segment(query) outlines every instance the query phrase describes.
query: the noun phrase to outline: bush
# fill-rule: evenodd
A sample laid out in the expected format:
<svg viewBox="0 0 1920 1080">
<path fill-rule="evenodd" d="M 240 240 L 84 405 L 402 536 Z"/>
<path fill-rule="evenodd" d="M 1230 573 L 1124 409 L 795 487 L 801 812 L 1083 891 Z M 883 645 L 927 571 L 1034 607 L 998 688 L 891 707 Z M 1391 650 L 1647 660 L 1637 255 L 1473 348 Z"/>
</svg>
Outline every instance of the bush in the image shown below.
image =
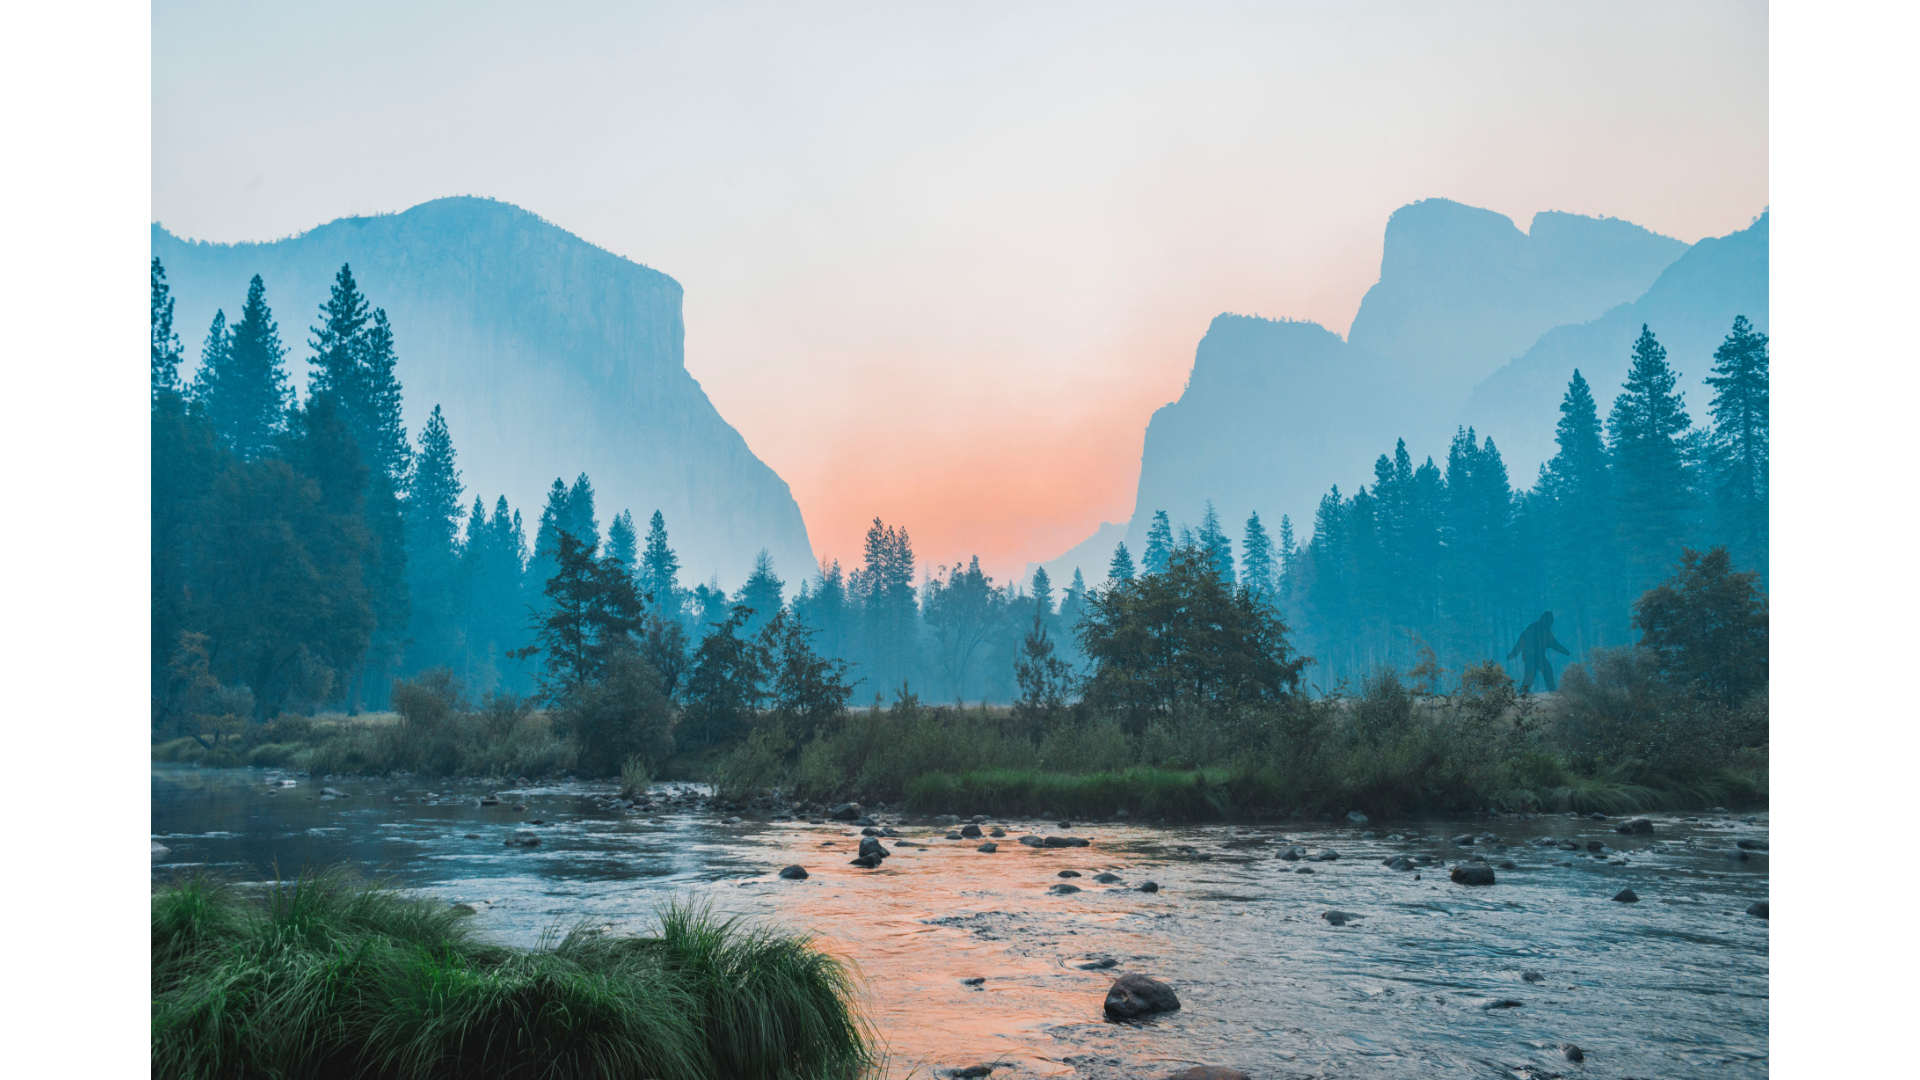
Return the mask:
<svg viewBox="0 0 1920 1080">
<path fill-rule="evenodd" d="M 151 903 L 152 1074 L 180 1078 L 271 1076 L 297 1078 L 636 1077 L 855 1077 L 874 1064 L 870 1033 L 855 1007 L 850 971 L 803 936 L 716 918 L 706 909 L 673 904 L 662 911 L 657 935 L 628 937 L 579 928 L 530 951 L 496 945 L 477 939 L 458 909 L 330 872 L 275 885 L 255 901 L 204 878 L 158 889 Z"/>
</svg>

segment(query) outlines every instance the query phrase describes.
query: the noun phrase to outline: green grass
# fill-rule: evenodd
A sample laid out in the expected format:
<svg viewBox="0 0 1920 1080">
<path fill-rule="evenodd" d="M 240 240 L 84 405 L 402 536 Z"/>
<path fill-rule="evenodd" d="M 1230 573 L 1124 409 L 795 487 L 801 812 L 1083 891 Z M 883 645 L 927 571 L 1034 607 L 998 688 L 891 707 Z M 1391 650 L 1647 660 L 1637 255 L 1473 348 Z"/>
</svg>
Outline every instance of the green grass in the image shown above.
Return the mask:
<svg viewBox="0 0 1920 1080">
<path fill-rule="evenodd" d="M 152 898 L 152 1074 L 166 1077 L 403 1078 L 827 1078 L 861 1076 L 875 1064 L 870 1033 L 855 1006 L 856 989 L 847 968 L 802 935 L 717 918 L 704 908 L 678 904 L 666 907 L 652 936 L 607 935 L 584 929 L 549 936 L 537 949 L 521 949 L 485 942 L 457 909 L 335 872 L 306 875 L 250 900 L 231 887 L 200 878 L 160 888 Z"/>
</svg>

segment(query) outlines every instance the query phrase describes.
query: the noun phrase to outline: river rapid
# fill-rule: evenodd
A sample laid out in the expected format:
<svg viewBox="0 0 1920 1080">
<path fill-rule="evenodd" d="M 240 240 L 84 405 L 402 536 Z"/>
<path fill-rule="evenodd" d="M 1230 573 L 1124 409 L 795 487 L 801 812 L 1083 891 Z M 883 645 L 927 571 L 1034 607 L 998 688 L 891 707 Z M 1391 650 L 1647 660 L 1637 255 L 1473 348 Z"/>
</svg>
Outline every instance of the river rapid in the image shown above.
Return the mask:
<svg viewBox="0 0 1920 1080">
<path fill-rule="evenodd" d="M 861 830 L 843 822 L 740 820 L 701 808 L 639 813 L 608 805 L 609 786 L 576 782 L 501 787 L 453 780 L 312 778 L 271 771 L 152 767 L 153 880 L 209 871 L 245 883 L 339 862 L 474 909 L 483 931 L 518 945 L 577 923 L 644 932 L 664 901 L 692 897 L 726 913 L 810 931 L 856 966 L 891 1077 L 938 1075 L 973 1064 L 996 1065 L 993 1077 L 1155 1077 L 1196 1064 L 1228 1065 L 1256 1077 L 1751 1077 L 1768 1075 L 1768 922 L 1745 912 L 1768 894 L 1767 815 L 1654 815 L 1654 835 L 1619 835 L 1610 822 L 1555 815 L 1444 820 L 1177 826 L 995 819 L 1007 834 L 989 854 L 978 839 L 949 840 L 950 821 L 881 814 L 893 855 L 874 871 L 851 865 Z M 1173 986 L 1184 1007 L 1146 1020 L 1116 1024 L 1101 1014 L 1106 987 L 1123 971 L 1151 975 Z M 1452 885 L 1446 867 L 1477 854 L 1497 869 L 1492 887 Z M 1088 847 L 1034 848 L 1015 841 L 1024 834 L 1085 837 Z M 1382 865 L 1394 856 L 1435 860 L 1408 872 Z M 776 876 L 789 863 L 807 868 L 805 881 Z M 507 845 L 521 831 L 539 836 L 536 846 Z M 1639 902 L 1612 899 L 1630 887 Z"/>
</svg>

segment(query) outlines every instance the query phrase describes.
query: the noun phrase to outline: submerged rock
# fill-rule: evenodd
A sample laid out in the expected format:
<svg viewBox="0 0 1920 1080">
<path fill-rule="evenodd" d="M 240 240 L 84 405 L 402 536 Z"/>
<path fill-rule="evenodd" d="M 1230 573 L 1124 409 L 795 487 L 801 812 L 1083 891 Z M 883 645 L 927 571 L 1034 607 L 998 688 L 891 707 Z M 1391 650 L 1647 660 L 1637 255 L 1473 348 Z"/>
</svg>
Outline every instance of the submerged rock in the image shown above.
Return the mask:
<svg viewBox="0 0 1920 1080">
<path fill-rule="evenodd" d="M 1130 973 L 1117 978 L 1107 992 L 1104 1003 L 1104 1011 L 1107 1016 L 1118 1019 L 1125 1019 L 1177 1010 L 1182 1006 L 1172 987 L 1163 982 L 1143 975 Z"/>
<path fill-rule="evenodd" d="M 1323 918 L 1332 925 L 1336 927 L 1345 926 L 1348 922 L 1361 919 L 1363 916 L 1338 910 L 1330 910 L 1323 913 Z"/>
<path fill-rule="evenodd" d="M 1611 898 L 1616 902 L 1629 903 L 1638 902 L 1640 898 L 1637 895 L 1631 888 L 1625 888 Z"/>
<path fill-rule="evenodd" d="M 782 869 L 779 873 L 779 878 L 790 880 L 804 880 L 810 876 L 805 868 L 797 864 L 792 864 Z"/>
<path fill-rule="evenodd" d="M 1761 900 L 1754 903 L 1746 909 L 1746 914 L 1765 920 L 1769 920 L 1769 901 Z"/>
<path fill-rule="evenodd" d="M 1414 869 L 1415 864 L 1405 856 L 1396 856 L 1383 861 L 1383 865 L 1397 871 L 1409 871 Z"/>
<path fill-rule="evenodd" d="M 1117 966 L 1117 960 L 1111 957 L 1100 957 L 1074 966 L 1081 970 L 1106 970 Z"/>
<path fill-rule="evenodd" d="M 526 831 L 521 831 L 515 833 L 506 840 L 504 846 L 521 846 L 528 847 L 537 846 L 543 841 L 537 834 Z"/>
<path fill-rule="evenodd" d="M 971 1066 L 950 1070 L 947 1075 L 958 1080 L 978 1080 L 978 1078 L 988 1077 L 996 1066 L 988 1064 L 977 1064 Z"/>
<path fill-rule="evenodd" d="M 1578 1063 L 1584 1061 L 1584 1052 L 1576 1044 L 1568 1043 L 1561 1047 L 1562 1052 L 1566 1059 L 1570 1062 Z"/>
<path fill-rule="evenodd" d="M 1074 885 L 1066 883 L 1059 883 L 1050 887 L 1048 891 L 1058 895 L 1066 895 L 1081 892 L 1080 888 Z"/>
<path fill-rule="evenodd" d="M 1463 846 L 1469 846 L 1475 844 L 1475 837 L 1470 834 L 1463 834 L 1453 838 L 1451 842 L 1456 845 Z"/>
<path fill-rule="evenodd" d="M 1058 872 L 1057 876 L 1061 878 L 1077 878 L 1082 876 L 1080 872 L 1068 869 L 1070 870 L 1062 870 Z"/>
<path fill-rule="evenodd" d="M 1138 891 L 1149 893 L 1156 893 L 1160 890 L 1160 886 L 1152 880 L 1144 881 L 1138 888 Z"/>
<path fill-rule="evenodd" d="M 1521 974 L 1522 980 L 1531 983 L 1537 983 L 1543 981 L 1544 977 L 1540 972 L 1532 970 L 1527 970 Z"/>
</svg>

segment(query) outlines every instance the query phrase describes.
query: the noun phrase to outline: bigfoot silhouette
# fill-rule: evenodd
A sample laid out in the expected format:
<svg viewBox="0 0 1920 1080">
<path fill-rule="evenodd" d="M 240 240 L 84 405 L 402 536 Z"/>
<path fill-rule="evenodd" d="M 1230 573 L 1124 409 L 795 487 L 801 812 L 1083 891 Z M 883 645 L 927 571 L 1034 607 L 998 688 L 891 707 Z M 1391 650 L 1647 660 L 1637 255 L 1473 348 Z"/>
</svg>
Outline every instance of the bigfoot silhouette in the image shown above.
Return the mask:
<svg viewBox="0 0 1920 1080">
<path fill-rule="evenodd" d="M 1543 676 L 1545 689 L 1550 692 L 1556 689 L 1554 674 L 1548 661 L 1548 650 L 1557 651 L 1564 655 L 1572 655 L 1552 634 L 1553 613 L 1549 610 L 1522 632 L 1518 641 L 1506 658 L 1511 661 L 1515 656 L 1522 656 L 1525 668 L 1520 688 L 1522 692 L 1529 692 L 1537 674 Z"/>
</svg>

